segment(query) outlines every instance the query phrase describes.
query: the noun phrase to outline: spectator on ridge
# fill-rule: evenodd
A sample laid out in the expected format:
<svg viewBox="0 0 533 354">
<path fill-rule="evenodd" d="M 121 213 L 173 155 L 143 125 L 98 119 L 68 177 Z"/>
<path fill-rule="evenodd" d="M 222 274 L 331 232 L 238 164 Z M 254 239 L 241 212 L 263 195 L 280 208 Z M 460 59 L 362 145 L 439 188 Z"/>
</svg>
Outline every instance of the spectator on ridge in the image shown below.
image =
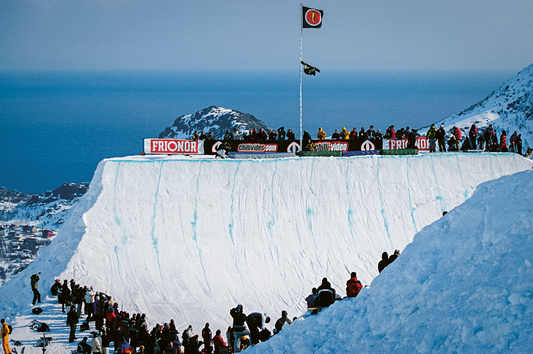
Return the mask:
<svg viewBox="0 0 533 354">
<path fill-rule="evenodd" d="M 317 135 L 317 139 L 324 140 L 326 137 L 326 132 L 321 129 L 323 128 L 319 127 Z"/>
</svg>

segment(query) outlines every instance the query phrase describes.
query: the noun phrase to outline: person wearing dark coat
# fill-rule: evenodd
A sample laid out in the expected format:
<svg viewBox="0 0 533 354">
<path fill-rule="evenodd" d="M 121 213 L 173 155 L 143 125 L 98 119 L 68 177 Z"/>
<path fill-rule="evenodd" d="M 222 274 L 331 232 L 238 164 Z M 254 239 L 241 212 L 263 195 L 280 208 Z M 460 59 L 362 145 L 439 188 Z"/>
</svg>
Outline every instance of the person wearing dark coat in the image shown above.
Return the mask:
<svg viewBox="0 0 533 354">
<path fill-rule="evenodd" d="M 278 334 L 282 329 L 284 324 L 286 323 L 291 324 L 291 320 L 288 317 L 288 315 L 286 311 L 282 311 L 282 317 L 277 320 L 275 324 L 275 328 Z"/>
<path fill-rule="evenodd" d="M 399 250 L 395 250 L 393 255 L 390 256 L 388 262 L 388 264 L 390 264 L 395 261 L 398 256 L 400 255 L 400 251 Z"/>
<path fill-rule="evenodd" d="M 382 255 L 382 259 L 378 264 L 378 270 L 380 274 L 388 265 L 389 263 L 389 257 L 387 252 L 383 252 Z"/>
<path fill-rule="evenodd" d="M 289 129 L 287 132 L 287 139 L 290 140 L 295 140 L 296 138 L 295 134 L 293 133 L 292 129 Z"/>
<path fill-rule="evenodd" d="M 241 336 L 250 334 L 246 328 L 245 324 L 247 316 L 243 312 L 243 306 L 239 304 L 237 307 L 230 310 L 230 314 L 233 319 L 234 346 L 234 352 L 236 353 L 240 351 L 240 346 Z"/>
<path fill-rule="evenodd" d="M 64 282 L 61 289 L 61 293 L 58 297 L 58 302 L 62 304 L 62 311 L 65 312 L 65 304 L 69 304 L 71 300 L 71 292 L 69 288 L 67 280 L 64 280 Z"/>
<path fill-rule="evenodd" d="M 444 126 L 442 123 L 441 125 L 437 131 L 436 132 L 436 137 L 439 148 L 439 152 L 446 152 L 445 139 L 446 132 L 445 131 Z"/>
<path fill-rule="evenodd" d="M 330 282 L 326 279 L 328 278 L 323 278 L 321 285 L 317 288 L 318 298 L 317 297 L 317 302 L 318 306 L 322 307 L 326 307 L 330 305 L 334 302 L 336 297 L 336 293 L 335 289 L 332 288 Z"/>
<path fill-rule="evenodd" d="M 247 316 L 246 321 L 248 328 L 250 332 L 251 341 L 252 345 L 256 344 L 260 342 L 259 337 L 260 330 L 264 329 L 263 328 L 263 316 L 261 313 L 255 312 Z M 264 320 L 265 323 L 269 323 L 271 319 L 267 316 Z"/>
<path fill-rule="evenodd" d="M 75 334 L 76 328 L 78 321 L 78 315 L 76 311 L 76 307 L 75 306 L 71 306 L 70 310 L 67 315 L 67 319 L 66 324 L 70 327 L 69 342 L 72 343 L 76 339 Z"/>
</svg>

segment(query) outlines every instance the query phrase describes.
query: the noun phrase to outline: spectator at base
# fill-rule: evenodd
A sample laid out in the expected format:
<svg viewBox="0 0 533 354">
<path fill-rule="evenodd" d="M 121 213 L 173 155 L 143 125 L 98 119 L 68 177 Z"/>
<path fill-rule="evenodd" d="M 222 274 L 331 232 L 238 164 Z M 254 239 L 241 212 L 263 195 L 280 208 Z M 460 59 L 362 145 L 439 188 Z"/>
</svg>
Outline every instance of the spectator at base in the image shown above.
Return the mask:
<svg viewBox="0 0 533 354">
<path fill-rule="evenodd" d="M 362 284 L 357 278 L 356 272 L 352 272 L 350 276 L 351 276 L 347 283 L 346 291 L 347 297 L 356 297 L 359 293 L 363 286 Z"/>
<path fill-rule="evenodd" d="M 312 293 L 305 298 L 305 300 L 307 303 L 307 307 L 310 308 L 315 307 L 316 303 L 316 300 L 318 296 L 316 287 L 315 289 L 314 287 L 312 290 Z"/>
<path fill-rule="evenodd" d="M 388 263 L 390 264 L 395 261 L 400 254 L 400 252 L 397 248 L 393 253 L 394 254 L 389 257 L 389 261 Z"/>
<path fill-rule="evenodd" d="M 223 339 L 221 335 L 221 331 L 217 329 L 215 337 L 213 338 L 213 342 L 214 346 L 215 354 L 219 354 L 221 349 L 227 346 Z"/>
<path fill-rule="evenodd" d="M 382 258 L 380 262 L 378 264 L 378 270 L 380 274 L 386 267 L 387 267 L 389 263 L 388 259 L 389 259 L 388 253 L 387 252 L 383 252 L 382 254 Z"/>
<path fill-rule="evenodd" d="M 276 333 L 279 333 L 282 329 L 285 324 L 286 323 L 291 324 L 291 320 L 288 318 L 288 314 L 287 311 L 283 310 L 281 316 L 282 317 L 278 319 L 275 324 Z"/>
<path fill-rule="evenodd" d="M 87 337 L 84 337 L 83 340 L 78 343 L 77 348 L 77 353 L 82 354 L 90 354 L 92 350 L 92 346 L 87 343 L 88 339 Z"/>
</svg>

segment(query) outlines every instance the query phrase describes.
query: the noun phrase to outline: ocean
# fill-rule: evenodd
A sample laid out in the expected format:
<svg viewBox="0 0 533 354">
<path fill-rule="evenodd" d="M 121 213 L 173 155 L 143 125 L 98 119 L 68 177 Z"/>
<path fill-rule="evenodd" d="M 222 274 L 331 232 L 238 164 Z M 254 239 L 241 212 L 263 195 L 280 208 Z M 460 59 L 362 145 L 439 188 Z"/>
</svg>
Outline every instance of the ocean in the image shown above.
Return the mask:
<svg viewBox="0 0 533 354">
<path fill-rule="evenodd" d="M 273 128 L 284 126 L 299 132 L 300 102 L 299 73 L 123 73 L 0 73 L 0 125 L 1 129 L 0 186 L 26 193 L 41 193 L 54 189 L 67 182 L 90 182 L 98 163 L 105 158 L 133 155 L 142 153 L 142 139 L 156 137 L 179 116 L 195 112 L 212 105 L 224 107 L 251 114 Z M 486 73 L 371 73 L 335 74 L 319 73 L 316 77 L 303 76 L 303 126 L 313 137 L 320 126 L 330 135 L 335 129 L 372 126 L 383 131 L 392 123 L 397 127 L 423 127 L 474 104 L 488 95 L 514 73 L 510 72 Z"/>
</svg>

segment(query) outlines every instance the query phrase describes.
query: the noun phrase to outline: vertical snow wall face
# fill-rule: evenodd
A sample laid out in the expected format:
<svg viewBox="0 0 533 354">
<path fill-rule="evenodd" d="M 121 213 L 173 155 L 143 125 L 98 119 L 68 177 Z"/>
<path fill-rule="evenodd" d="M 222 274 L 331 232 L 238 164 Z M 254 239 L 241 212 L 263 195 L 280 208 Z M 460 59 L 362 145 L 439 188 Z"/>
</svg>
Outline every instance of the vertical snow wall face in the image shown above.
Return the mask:
<svg viewBox="0 0 533 354">
<path fill-rule="evenodd" d="M 532 162 L 514 154 L 438 154 L 400 157 L 312 158 L 261 160 L 189 160 L 173 158 L 127 158 L 104 160 L 98 167 L 85 202 L 79 205 L 56 239 L 22 275 L 27 278 L 34 272 L 43 271 L 44 288 L 52 284 L 54 278 L 71 279 L 112 295 L 125 311 L 147 313 L 150 322 L 167 322 L 173 317 L 180 329 L 191 323 L 198 330 L 208 321 L 214 329 L 225 329 L 231 322 L 228 310 L 240 303 L 244 305 L 244 312 L 265 312 L 275 319 L 284 309 L 293 317 L 305 311 L 304 297 L 326 276 L 340 295 L 345 295 L 345 283 L 351 271 L 356 271 L 360 280 L 367 285 L 378 274 L 377 265 L 382 253 L 404 248 L 417 232 L 466 200 L 480 183 L 531 168 Z M 8 291 L 9 281 L 0 291 Z"/>
</svg>

